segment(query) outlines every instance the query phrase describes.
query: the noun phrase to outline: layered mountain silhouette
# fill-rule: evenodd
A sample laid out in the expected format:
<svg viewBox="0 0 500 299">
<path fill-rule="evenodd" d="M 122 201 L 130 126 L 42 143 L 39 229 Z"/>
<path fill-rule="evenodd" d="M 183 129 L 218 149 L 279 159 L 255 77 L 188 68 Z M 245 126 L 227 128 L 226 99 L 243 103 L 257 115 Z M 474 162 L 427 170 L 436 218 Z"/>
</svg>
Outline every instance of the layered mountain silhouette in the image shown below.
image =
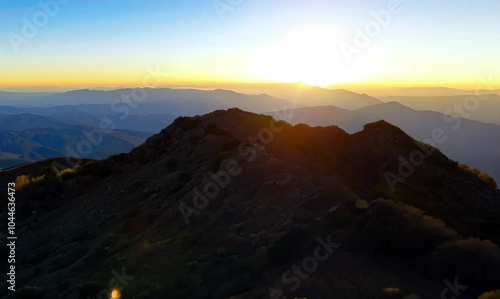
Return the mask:
<svg viewBox="0 0 500 299">
<path fill-rule="evenodd" d="M 107 91 L 86 89 L 41 96 L 37 94 L 30 97 L 28 93 L 24 98 L 12 97 L 0 97 L 0 105 L 7 106 L 44 106 L 89 105 L 85 110 L 96 112 L 101 110 L 105 114 L 114 107 L 118 112 L 126 105 L 131 114 L 151 114 L 160 111 L 176 115 L 190 115 L 203 114 L 218 109 L 225 109 L 236 106 L 256 112 L 263 112 L 293 106 L 290 101 L 272 97 L 267 95 L 248 95 L 220 89 L 213 90 L 180 89 L 158 88 L 142 88 L 132 89 L 128 88 Z"/>
<path fill-rule="evenodd" d="M 163 128 L 172 122 L 178 115 L 166 113 L 159 113 L 162 111 L 159 107 L 158 110 L 152 109 L 153 113 L 147 114 L 133 113 L 129 110 L 121 110 L 113 111 L 110 105 L 86 105 L 71 105 L 44 107 L 38 107 L 22 108 L 6 106 L 0 107 L 0 118 L 4 118 L 9 115 L 27 114 L 43 116 L 47 117 L 53 120 L 67 124 L 99 127 L 103 119 L 111 121 L 116 129 L 155 133 L 159 132 Z M 120 108 L 126 108 L 123 104 Z"/>
<path fill-rule="evenodd" d="M 384 104 L 376 98 L 339 89 L 333 90 L 299 84 L 275 84 L 260 86 L 264 90 L 289 100 L 283 100 L 265 95 L 247 95 L 225 90 L 163 89 L 124 89 L 108 91 L 80 90 L 50 95 L 44 94 L 33 94 L 33 103 L 43 104 L 47 107 L 27 107 L 26 100 L 20 101 L 27 94 L 6 93 L 18 103 L 25 103 L 16 107 L 6 106 L 0 107 L 0 115 L 30 114 L 43 116 L 70 125 L 98 127 L 103 119 L 110 120 L 116 129 L 143 132 L 153 134 L 158 132 L 173 121 L 175 117 L 183 115 L 190 116 L 207 113 L 216 109 L 225 109 L 235 106 L 254 112 L 262 112 L 274 110 L 301 109 L 299 114 L 304 118 L 293 123 L 303 122 L 312 125 L 338 125 L 349 132 L 360 130 L 364 124 L 383 119 L 399 126 L 413 137 L 421 140 L 430 138 L 435 129 L 442 128 L 449 137 L 449 141 L 435 145 L 453 159 L 460 161 L 500 179 L 500 166 L 497 152 L 499 136 L 498 127 L 487 123 L 470 121 L 465 119 L 459 124 L 449 117 L 427 111 L 414 111 L 393 102 Z M 443 111 L 457 106 L 464 108 L 465 102 L 469 95 L 450 97 L 396 97 L 416 109 Z M 496 111 L 500 109 L 498 95 L 483 95 L 477 98 L 480 104 L 475 111 L 466 111 L 468 118 L 495 123 Z M 0 159 L 4 161 L 0 167 L 15 165 L 31 160 L 19 159 L 19 153 L 4 152 Z M 131 149 L 127 146 L 122 150 L 115 147 L 104 150 L 110 154 L 116 154 Z M 333 108 L 309 107 L 315 105 L 334 105 L 338 108 L 357 110 L 354 112 Z M 135 102 L 131 95 L 145 95 L 144 101 Z M 0 102 L 4 99 L 10 97 L 2 95 Z M 464 116 L 453 112 L 452 116 Z M 41 158 L 54 157 L 41 155 Z M 46 122 L 40 118 L 42 124 Z"/>
<path fill-rule="evenodd" d="M 116 270 L 126 279 L 121 298 L 315 298 L 440 298 L 450 282 L 459 282 L 462 298 L 475 298 L 478 294 L 498 288 L 500 261 L 500 192 L 493 186 L 448 158 L 438 150 L 413 139 L 398 127 L 384 121 L 366 124 L 360 132 L 350 134 L 336 126 L 312 127 L 302 124 L 294 125 L 265 116 L 235 109 L 217 111 L 201 116 L 177 118 L 172 124 L 130 152 L 99 161 L 84 161 L 77 165 L 69 165 L 65 159 L 47 160 L 0 172 L 0 189 L 10 181 L 18 181 L 18 214 L 19 254 L 16 295 L 76 298 L 96 297 L 100 290 L 107 290 Z M 402 169 L 400 157 L 410 157 L 416 150 L 428 153 L 424 163 L 414 167 L 412 174 Z M 325 256 L 312 268 L 310 261 L 320 251 Z M 68 169 L 54 172 L 53 164 L 67 165 Z"/>
<path fill-rule="evenodd" d="M 254 112 L 261 112 L 310 106 L 332 105 L 348 109 L 356 109 L 383 102 L 365 94 L 360 94 L 342 89 L 328 89 L 300 84 L 260 84 L 256 86 L 251 86 L 236 88 L 244 93 L 220 89 L 210 90 L 188 89 L 155 88 L 121 89 L 105 91 L 84 89 L 53 94 L 37 94 L 27 93 L 22 96 L 0 96 L 0 105 L 7 106 L 23 106 L 27 108 L 31 106 L 44 106 L 48 107 L 73 105 L 108 105 L 104 111 L 109 110 L 109 105 L 126 98 L 131 102 L 141 103 L 130 110 L 134 114 L 157 113 L 163 111 L 176 115 L 186 115 L 193 116 L 197 114 L 203 114 L 218 109 L 224 109 L 235 107 Z M 92 111 L 90 107 L 84 108 L 88 112 L 95 112 L 97 107 L 93 106 Z M 31 110 L 24 110 L 28 113 L 35 113 Z"/>
<path fill-rule="evenodd" d="M 147 137 L 151 136 L 150 133 L 122 130 L 103 130 L 99 126 L 75 125 L 62 122 L 54 118 L 29 114 L 17 114 L 15 115 L 0 115 L 0 168 L 4 168 L 35 161 L 56 157 L 64 157 L 69 156 L 86 158 L 103 159 L 115 154 L 129 151 L 144 142 Z"/>
<path fill-rule="evenodd" d="M 478 121 L 500 125 L 500 114 L 497 112 L 500 111 L 500 95 L 494 94 L 468 94 L 470 95 L 448 96 L 422 96 L 418 97 L 402 96 L 395 96 L 383 98 L 388 101 L 396 101 L 416 110 L 428 110 L 435 111 L 452 115 L 456 117 L 460 117 Z"/>
<path fill-rule="evenodd" d="M 266 93 L 279 98 L 287 99 L 295 104 L 297 109 L 300 106 L 320 106 L 331 105 L 347 109 L 357 109 L 368 106 L 383 103 L 380 100 L 365 94 L 361 94 L 342 89 L 328 89 L 302 84 L 276 84 L 269 86 L 263 85 L 259 85 L 258 88 Z"/>
<path fill-rule="evenodd" d="M 500 94 L 500 90 L 491 88 L 488 88 L 489 83 L 485 82 L 483 87 L 471 90 L 443 87 L 393 87 L 371 86 L 347 85 L 349 90 L 357 92 L 366 92 L 378 98 L 395 97 L 431 97 L 429 96 L 437 97 L 460 96 L 464 96 L 480 94 L 480 95 L 491 94 Z M 329 88 L 338 88 L 338 86 L 334 85 Z"/>
<path fill-rule="evenodd" d="M 158 132 L 179 116 L 193 116 L 219 109 L 227 109 L 234 106 L 253 112 L 262 112 L 303 107 L 314 104 L 332 104 L 350 107 L 360 107 L 381 102 L 377 99 L 343 90 L 330 90 L 302 85 L 294 85 L 295 91 L 288 90 L 282 95 L 292 97 L 289 101 L 264 94 L 248 95 L 220 89 L 208 90 L 156 88 L 121 89 L 105 91 L 85 89 L 53 94 L 43 93 L 19 93 L 3 92 L 0 97 L 0 129 L 3 135 L 0 151 L 0 169 L 42 159 L 67 155 L 68 151 L 62 148 L 68 146 L 74 148 L 82 139 L 81 133 L 85 127 L 99 128 L 103 121 L 111 123 L 116 130 L 132 131 L 120 135 L 133 135 L 141 138 L 132 143 L 119 141 L 104 142 L 99 145 L 99 152 L 93 152 L 88 158 L 104 158 L 110 155 L 126 152 L 151 135 Z M 42 135 L 47 136 L 42 143 L 38 142 Z M 54 135 L 61 129 L 61 136 Z M 32 130 L 22 133 L 26 129 Z"/>
</svg>

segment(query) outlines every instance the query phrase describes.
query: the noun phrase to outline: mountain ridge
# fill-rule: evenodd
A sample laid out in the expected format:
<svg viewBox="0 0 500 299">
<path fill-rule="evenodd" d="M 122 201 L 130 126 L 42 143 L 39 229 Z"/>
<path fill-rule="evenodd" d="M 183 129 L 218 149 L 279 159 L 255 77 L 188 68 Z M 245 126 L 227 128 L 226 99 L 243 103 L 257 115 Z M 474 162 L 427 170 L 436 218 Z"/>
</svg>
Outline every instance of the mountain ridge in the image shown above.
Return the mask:
<svg viewBox="0 0 500 299">
<path fill-rule="evenodd" d="M 102 161 L 87 162 L 61 174 L 61 182 L 53 173 L 48 161 L 34 173 L 24 173 L 32 178 L 45 175 L 43 179 L 29 184 L 18 191 L 20 232 L 28 248 L 38 248 L 30 254 L 21 247 L 18 254 L 30 258 L 20 263 L 19 286 L 37 286 L 46 296 L 90 294 L 91 285 L 106 287 L 110 269 L 124 269 L 136 277 L 123 290 L 123 296 L 145 298 L 267 298 L 271 289 L 281 289 L 287 296 L 365 298 L 370 294 L 384 298 L 383 288 L 396 287 L 401 289 L 401 297 L 416 294 L 428 298 L 439 298 L 443 280 L 454 274 L 469 286 L 464 296 L 471 297 L 493 288 L 500 261 L 494 258 L 476 265 L 484 274 L 465 275 L 470 269 L 463 256 L 471 255 L 479 259 L 478 253 L 462 247 L 462 242 L 469 242 L 494 256 L 499 253 L 497 245 L 500 241 L 499 221 L 500 193 L 435 150 L 419 168 L 391 191 L 384 177 L 387 172 L 398 173 L 400 155 L 406 157 L 423 146 L 399 128 L 384 121 L 367 124 L 362 131 L 350 135 L 338 127 L 312 127 L 301 124 L 295 126 L 269 117 L 231 108 L 194 117 L 179 117 L 170 125 L 127 154 L 121 154 Z M 290 267 L 310 255 L 318 237 L 341 244 L 315 275 L 315 279 L 302 281 L 300 292 L 296 293 L 278 278 Z M 11 171 L 0 172 L 0 180 L 12 181 Z M 335 284 L 339 276 L 356 288 Z M 377 273 L 370 279 L 359 275 L 361 270 Z M 234 173 L 225 182 L 221 171 Z M 200 191 L 207 201 L 194 197 L 196 190 Z M 44 245 L 45 239 L 52 239 L 51 246 Z M 211 189 L 218 180 L 218 193 Z M 408 273 L 408 267 L 414 267 L 416 272 Z M 22 168 L 17 168 L 15 175 L 20 176 Z M 151 285 L 164 282 L 158 289 Z M 54 281 L 66 282 L 55 286 Z"/>
<path fill-rule="evenodd" d="M 354 110 L 347 110 L 334 107 L 307 107 L 283 111 L 278 117 L 285 118 L 294 124 L 303 123 L 315 126 L 337 125 L 351 133 L 361 130 L 364 124 L 382 119 L 386 120 L 402 128 L 414 138 L 433 143 L 449 156 L 456 160 L 468 164 L 472 167 L 480 169 L 492 175 L 500 181 L 500 167 L 498 153 L 494 150 L 500 146 L 500 126 L 474 120 L 453 118 L 435 111 L 427 111 L 415 110 L 395 102 L 374 105 Z M 445 141 L 436 143 L 432 139 L 433 133 L 437 130 L 445 135 Z"/>
</svg>

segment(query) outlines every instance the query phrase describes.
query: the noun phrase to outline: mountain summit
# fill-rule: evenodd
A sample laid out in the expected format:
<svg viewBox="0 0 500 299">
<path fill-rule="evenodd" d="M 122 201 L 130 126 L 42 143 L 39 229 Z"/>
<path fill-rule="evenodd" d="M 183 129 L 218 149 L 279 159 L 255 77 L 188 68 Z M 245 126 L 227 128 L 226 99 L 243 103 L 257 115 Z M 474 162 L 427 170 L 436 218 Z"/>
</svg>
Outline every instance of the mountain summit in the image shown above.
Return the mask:
<svg viewBox="0 0 500 299">
<path fill-rule="evenodd" d="M 18 197 L 19 260 L 18 292 L 33 292 L 46 297 L 87 298 L 109 288 L 108 282 L 118 273 L 127 279 L 122 288 L 122 298 L 409 298 L 440 298 L 444 280 L 457 281 L 468 287 L 462 292 L 465 299 L 496 288 L 500 265 L 500 217 L 500 194 L 496 187 L 451 161 L 437 149 L 414 140 L 399 128 L 384 121 L 367 124 L 362 131 L 351 135 L 336 126 L 312 127 L 303 124 L 293 125 L 273 118 L 236 109 L 216 111 L 202 116 L 177 118 L 172 124 L 130 152 L 99 161 L 87 161 L 56 174 L 51 167 L 54 161 L 45 161 L 0 172 L 3 187 L 9 181 L 18 180 Z"/>
</svg>

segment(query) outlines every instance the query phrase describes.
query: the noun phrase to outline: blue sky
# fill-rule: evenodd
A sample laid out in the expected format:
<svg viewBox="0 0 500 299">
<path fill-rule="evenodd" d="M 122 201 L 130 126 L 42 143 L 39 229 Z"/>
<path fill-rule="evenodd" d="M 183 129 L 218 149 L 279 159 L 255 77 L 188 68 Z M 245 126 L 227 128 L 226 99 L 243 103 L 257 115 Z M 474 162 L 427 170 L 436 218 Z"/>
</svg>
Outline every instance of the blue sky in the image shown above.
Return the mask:
<svg viewBox="0 0 500 299">
<path fill-rule="evenodd" d="M 498 15 L 500 2 L 483 0 L 475 1 L 459 1 L 401 0 L 402 13 L 391 15 L 391 22 L 371 38 L 368 45 L 346 59 L 341 44 L 352 45 L 358 28 L 362 30 L 375 19 L 372 13 L 386 10 L 391 1 L 373 0 L 336 1 L 304 0 L 241 0 L 239 4 L 231 0 L 176 1 L 158 0 L 72 0 L 65 4 L 58 4 L 58 10 L 32 38 L 23 37 L 23 17 L 32 22 L 35 15 L 45 12 L 40 3 L 50 3 L 58 0 L 34 1 L 1 1 L 0 8 L 0 86 L 52 86 L 139 85 L 148 68 L 162 68 L 172 82 L 185 82 L 232 81 L 236 82 L 263 81 L 301 81 L 313 84 L 324 84 L 340 82 L 380 82 L 384 84 L 473 85 L 478 76 L 499 76 L 500 62 L 494 55 L 500 51 L 500 19 Z M 26 38 L 17 47 L 12 45 L 12 34 Z M 228 9 L 222 14 L 216 10 L 215 3 Z"/>
</svg>

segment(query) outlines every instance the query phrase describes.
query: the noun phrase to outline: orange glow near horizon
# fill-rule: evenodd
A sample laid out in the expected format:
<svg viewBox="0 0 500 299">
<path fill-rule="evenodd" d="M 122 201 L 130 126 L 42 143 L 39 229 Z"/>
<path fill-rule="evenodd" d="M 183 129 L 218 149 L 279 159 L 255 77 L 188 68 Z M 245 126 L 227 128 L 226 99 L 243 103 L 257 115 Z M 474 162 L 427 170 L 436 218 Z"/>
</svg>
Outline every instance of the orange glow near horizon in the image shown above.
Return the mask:
<svg viewBox="0 0 500 299">
<path fill-rule="evenodd" d="M 491 79 L 482 77 L 472 78 L 468 81 L 462 80 L 393 80 L 380 78 L 379 80 L 361 80 L 343 81 L 339 79 L 331 82 L 327 80 L 323 81 L 318 77 L 309 77 L 310 80 L 296 80 L 292 77 L 288 80 L 272 80 L 269 78 L 262 79 L 254 78 L 220 78 L 205 76 L 172 76 L 168 74 L 157 81 L 145 71 L 142 76 L 135 73 L 128 74 L 108 74 L 91 76 L 87 75 L 74 75 L 68 74 L 64 76 L 56 74 L 48 74 L 35 78 L 31 78 L 27 76 L 6 76 L 5 73 L 0 75 L 0 89 L 13 88 L 36 88 L 40 87 L 73 88 L 92 88 L 101 87 L 105 88 L 136 87 L 189 87 L 212 88 L 226 88 L 230 89 L 231 86 L 244 86 L 248 85 L 257 86 L 260 84 L 265 85 L 296 83 L 303 83 L 309 85 L 335 89 L 336 88 L 344 88 L 344 89 L 365 87 L 370 88 L 426 87 L 444 87 L 462 89 L 475 89 L 480 88 L 487 89 L 485 82 L 488 87 L 494 89 L 500 89 L 500 83 L 492 82 Z M 148 78 L 147 82 L 144 78 Z"/>
<path fill-rule="evenodd" d="M 0 49 L 0 89 L 44 87 L 63 88 L 197 86 L 213 87 L 243 84 L 256 84 L 303 83 L 320 87 L 353 86 L 357 88 L 406 87 L 447 87 L 463 89 L 475 89 L 482 84 L 480 76 L 495 76 L 494 88 L 500 88 L 500 60 L 495 59 L 500 48 L 496 39 L 498 26 L 488 25 L 499 22 L 494 9 L 472 3 L 449 3 L 431 6 L 405 3 L 403 12 L 391 16 L 390 24 L 379 24 L 380 30 L 370 33 L 364 31 L 381 21 L 372 14 L 387 9 L 386 4 L 375 1 L 343 2 L 341 6 L 334 1 L 319 1 L 313 5 L 306 1 L 289 2 L 256 0 L 233 8 L 222 20 L 211 3 L 200 4 L 184 0 L 174 5 L 164 1 L 106 1 L 76 2 L 66 6 L 31 38 L 13 39 L 9 37 L 25 34 L 22 19 L 36 14 L 39 7 L 13 0 L 7 4 L 13 8 L 0 18 L 0 32 L 7 42 Z M 151 69 L 158 70 L 169 75 L 145 82 Z M 484 9 L 483 13 L 469 14 L 471 9 Z"/>
<path fill-rule="evenodd" d="M 146 85 L 140 80 L 109 80 L 105 81 L 93 80 L 85 81 L 75 80 L 53 81 L 49 80 L 23 81 L 1 81 L 0 89 L 17 89 L 56 88 L 80 89 L 91 88 L 142 88 L 149 87 L 154 88 L 171 87 L 186 88 L 215 89 L 219 88 L 224 89 L 230 89 L 233 87 L 239 87 L 265 85 L 275 85 L 299 83 L 303 83 L 310 86 L 315 86 L 332 89 L 353 89 L 364 88 L 373 89 L 418 87 L 433 88 L 441 87 L 470 90 L 481 89 L 500 89 L 500 84 L 486 86 L 479 81 L 471 82 L 455 82 L 451 81 L 447 82 L 440 81 L 436 82 L 422 81 L 423 82 L 407 81 L 392 82 L 384 81 L 377 82 L 371 81 L 345 82 L 338 82 L 330 84 L 308 84 L 304 82 L 298 82 L 290 81 L 286 82 L 266 81 L 252 81 L 202 80 L 177 79 Z"/>
</svg>

